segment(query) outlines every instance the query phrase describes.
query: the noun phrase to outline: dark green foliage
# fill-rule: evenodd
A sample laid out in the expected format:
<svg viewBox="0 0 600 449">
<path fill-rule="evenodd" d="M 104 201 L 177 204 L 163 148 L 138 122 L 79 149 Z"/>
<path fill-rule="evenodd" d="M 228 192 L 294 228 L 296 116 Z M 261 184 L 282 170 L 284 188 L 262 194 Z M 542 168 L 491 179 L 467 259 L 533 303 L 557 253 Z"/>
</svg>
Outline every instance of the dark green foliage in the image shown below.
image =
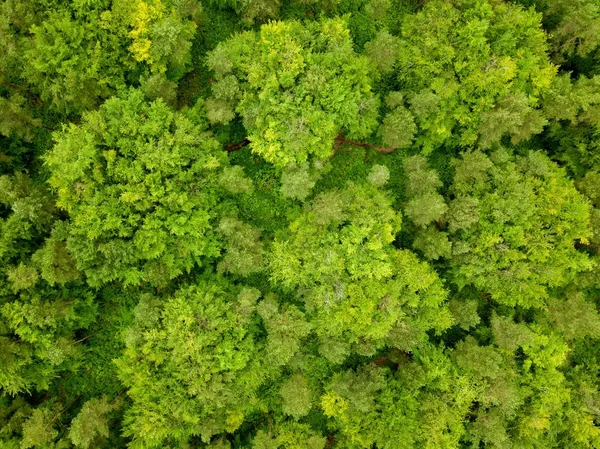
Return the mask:
<svg viewBox="0 0 600 449">
<path fill-rule="evenodd" d="M 40 91 L 40 98 L 62 113 L 75 113 L 96 107 L 101 100 L 108 97 L 125 84 L 125 70 L 134 63 L 127 54 L 122 38 L 114 30 L 115 24 L 111 23 L 109 14 L 102 14 L 101 9 L 79 7 L 75 12 L 68 8 L 62 8 L 50 13 L 40 24 L 31 27 L 32 37 L 25 45 L 23 76 Z"/>
<path fill-rule="evenodd" d="M 222 8 L 228 7 L 233 9 L 236 13 L 240 15 L 244 24 L 249 25 L 256 21 L 266 21 L 267 19 L 274 18 L 278 15 L 279 9 L 281 2 L 278 0 L 210 0 L 210 3 L 218 6 Z"/>
<path fill-rule="evenodd" d="M 69 366 L 71 357 L 77 352 L 73 337 L 76 330 L 89 324 L 94 318 L 93 294 L 80 284 L 72 284 L 67 288 L 61 285 L 78 277 L 68 253 L 57 254 L 40 245 L 56 219 L 55 199 L 47 192 L 45 187 L 36 183 L 24 174 L 17 174 L 11 177 L 7 176 L 0 177 L 0 203 L 10 211 L 5 218 L 0 219 L 0 319 L 0 359 L 0 389 L 11 394 L 34 389 L 47 389 L 52 378 Z M 62 271 L 66 266 L 69 273 Z M 50 237 L 48 245 L 52 245 Z"/>
<path fill-rule="evenodd" d="M 596 0 L 56 0 L 0 0 L 0 449 L 596 449 L 600 448 L 600 49 L 600 3 Z"/>
<path fill-rule="evenodd" d="M 309 425 L 290 422 L 277 423 L 272 429 L 267 431 L 263 430 L 259 430 L 253 440 L 252 449 L 324 449 L 326 444 L 326 438 L 312 430 Z"/>
<path fill-rule="evenodd" d="M 562 63 L 575 57 L 585 57 L 597 50 L 599 44 L 598 35 L 600 24 L 600 6 L 596 0 L 576 0 L 569 2 L 565 2 L 558 0 L 536 0 L 535 5 L 537 9 L 544 13 L 544 21 L 548 30 L 553 58 L 557 63 Z"/>
<path fill-rule="evenodd" d="M 73 420 L 69 432 L 69 436 L 75 447 L 79 448 L 88 449 L 93 443 L 99 439 L 108 437 L 109 433 L 109 422 L 106 416 L 113 408 L 104 397 L 99 399 L 91 399 L 85 403 L 77 416 Z"/>
</svg>

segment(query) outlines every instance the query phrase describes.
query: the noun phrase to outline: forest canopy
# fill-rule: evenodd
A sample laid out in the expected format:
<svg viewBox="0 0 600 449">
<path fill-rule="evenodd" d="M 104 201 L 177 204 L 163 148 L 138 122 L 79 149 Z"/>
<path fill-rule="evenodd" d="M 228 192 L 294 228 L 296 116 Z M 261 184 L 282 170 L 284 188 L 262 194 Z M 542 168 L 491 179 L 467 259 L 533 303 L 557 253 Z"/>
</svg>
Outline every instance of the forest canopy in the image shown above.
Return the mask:
<svg viewBox="0 0 600 449">
<path fill-rule="evenodd" d="M 600 449 L 600 0 L 0 0 L 0 449 Z"/>
</svg>

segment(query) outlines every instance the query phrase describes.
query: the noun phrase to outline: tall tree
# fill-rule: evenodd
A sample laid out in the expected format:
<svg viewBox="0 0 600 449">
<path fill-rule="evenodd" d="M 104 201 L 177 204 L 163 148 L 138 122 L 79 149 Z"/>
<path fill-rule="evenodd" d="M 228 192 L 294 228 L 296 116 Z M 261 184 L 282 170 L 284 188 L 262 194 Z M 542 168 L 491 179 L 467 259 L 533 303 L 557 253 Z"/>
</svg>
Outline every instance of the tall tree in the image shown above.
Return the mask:
<svg viewBox="0 0 600 449">
<path fill-rule="evenodd" d="M 488 147 L 498 142 L 507 134 L 515 142 L 541 132 L 546 120 L 539 110 L 540 96 L 549 86 L 556 72 L 547 55 L 546 35 L 541 27 L 541 15 L 511 3 L 482 0 L 457 0 L 449 1 L 436 0 L 426 2 L 421 11 L 405 16 L 396 72 L 409 109 L 415 117 L 419 132 L 415 142 L 426 152 L 443 145 L 467 147 L 476 143 Z"/>
<path fill-rule="evenodd" d="M 325 192 L 306 205 L 301 215 L 291 223 L 286 235 L 275 240 L 270 263 L 271 279 L 275 285 L 296 289 L 297 295 L 304 303 L 312 324 L 321 341 L 320 352 L 332 362 L 341 363 L 352 352 L 368 355 L 387 345 L 409 350 L 425 339 L 427 330 L 441 331 L 452 323 L 445 303 L 446 294 L 435 272 L 408 250 L 398 250 L 392 245 L 401 220 L 384 191 L 372 185 L 348 182 L 344 189 Z"/>
<path fill-rule="evenodd" d="M 543 307 L 551 289 L 565 286 L 580 273 L 590 269 L 591 264 L 587 256 L 574 248 L 577 242 L 585 243 L 590 235 L 589 222 L 589 205 L 560 168 L 541 153 L 532 151 L 523 157 L 515 157 L 505 150 L 498 150 L 489 157 L 479 152 L 465 153 L 455 164 L 456 171 L 451 191 L 455 199 L 450 205 L 450 239 L 453 243 L 452 266 L 452 280 L 460 288 L 470 284 L 489 294 L 495 301 L 512 306 Z"/>
<path fill-rule="evenodd" d="M 161 99 L 148 104 L 139 91 L 131 90 L 122 98 L 110 99 L 96 112 L 86 114 L 81 125 L 69 125 L 56 135 L 56 144 L 46 158 L 51 174 L 50 183 L 58 195 L 57 205 L 68 212 L 71 220 L 67 244 L 78 265 L 85 273 L 90 284 L 96 286 L 115 280 L 135 285 L 145 282 L 163 286 L 171 279 L 202 262 L 203 257 L 219 256 L 219 245 L 213 227 L 219 192 L 218 176 L 227 164 L 226 157 L 219 144 L 206 129 L 199 104 L 196 109 L 174 112 Z"/>
<path fill-rule="evenodd" d="M 212 87 L 214 98 L 207 102 L 209 117 L 216 122 L 228 122 L 238 114 L 242 117 L 253 151 L 280 168 L 291 163 L 302 165 L 311 156 L 323 160 L 332 154 L 334 139 L 340 131 L 352 138 L 361 138 L 369 135 L 377 123 L 377 98 L 372 94 L 368 72 L 368 60 L 355 53 L 348 29 L 342 19 L 329 19 L 303 25 L 298 22 L 274 22 L 262 26 L 258 32 L 241 33 L 220 44 L 209 54 L 208 64 L 215 74 L 215 82 Z"/>
</svg>

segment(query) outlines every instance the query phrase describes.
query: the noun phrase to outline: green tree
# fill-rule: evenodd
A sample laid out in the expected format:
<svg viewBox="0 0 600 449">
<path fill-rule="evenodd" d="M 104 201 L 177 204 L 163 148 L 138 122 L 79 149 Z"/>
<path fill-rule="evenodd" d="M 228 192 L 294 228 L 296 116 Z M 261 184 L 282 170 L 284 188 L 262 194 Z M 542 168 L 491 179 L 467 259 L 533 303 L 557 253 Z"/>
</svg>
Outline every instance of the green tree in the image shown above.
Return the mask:
<svg viewBox="0 0 600 449">
<path fill-rule="evenodd" d="M 181 1 L 165 0 L 138 0 L 134 2 L 123 0 L 115 0 L 111 12 L 105 13 L 107 17 L 117 22 L 119 26 L 119 32 L 126 35 L 129 45 L 128 50 L 133 58 L 147 67 L 156 83 L 156 77 L 163 75 L 158 79 L 177 81 L 189 70 L 191 63 L 191 51 L 192 43 L 201 13 L 201 5 L 197 2 L 186 0 Z"/>
<path fill-rule="evenodd" d="M 240 15 L 243 23 L 247 25 L 251 25 L 256 21 L 265 21 L 268 19 L 276 18 L 279 12 L 280 4 L 281 6 L 280 0 L 210 0 L 210 3 L 222 8 L 230 8 Z"/>
<path fill-rule="evenodd" d="M 282 400 L 282 408 L 284 413 L 297 419 L 307 414 L 313 405 L 312 393 L 305 377 L 300 374 L 295 374 L 288 378 L 283 384 L 280 392 Z"/>
<path fill-rule="evenodd" d="M 133 438 L 132 447 L 163 447 L 174 442 L 184 443 L 196 435 L 207 441 L 214 435 L 225 431 L 234 432 L 242 423 L 246 415 L 256 408 L 256 391 L 266 376 L 262 368 L 261 345 L 254 336 L 252 324 L 257 294 L 251 295 L 217 276 L 208 276 L 194 284 L 183 287 L 166 298 L 144 296 L 136 308 L 135 325 L 128 331 L 126 351 L 118 363 L 119 375 L 126 387 L 133 403 L 126 413 L 126 433 Z"/>
<path fill-rule="evenodd" d="M 252 449 L 324 449 L 327 441 L 326 438 L 314 431 L 309 425 L 290 422 L 275 423 L 275 426 L 267 431 L 263 430 L 259 430 L 253 440 L 252 445 Z"/>
<path fill-rule="evenodd" d="M 600 43 L 598 39 L 598 31 L 600 31 L 600 5 L 594 0 L 577 0 L 570 2 L 563 2 L 559 0 L 535 0 L 535 8 L 544 13 L 544 23 L 549 35 L 550 49 L 554 60 L 558 63 L 563 63 L 571 59 L 575 56 L 581 58 L 593 54 L 597 50 Z"/>
<path fill-rule="evenodd" d="M 400 216 L 392 209 L 390 199 L 373 185 L 359 185 L 348 182 L 343 190 L 328 191 L 317 196 L 291 224 L 285 236 L 275 240 L 270 261 L 271 279 L 275 285 L 296 289 L 297 295 L 304 303 L 311 323 L 321 342 L 320 352 L 334 363 L 341 363 L 351 351 L 371 356 L 378 348 L 388 345 L 409 349 L 424 339 L 426 330 L 441 330 L 450 325 L 450 315 L 444 303 L 445 292 L 435 272 L 409 251 L 395 249 L 392 244 L 400 225 Z"/>
<path fill-rule="evenodd" d="M 477 222 L 469 218 L 453 225 L 450 234 L 453 245 L 452 280 L 460 289 L 469 284 L 490 295 L 495 301 L 512 306 L 543 307 L 551 289 L 565 286 L 580 273 L 590 269 L 592 265 L 586 255 L 577 251 L 574 243 L 584 241 L 590 236 L 589 219 L 589 205 L 560 168 L 541 153 L 532 151 L 522 157 L 514 157 L 504 150 L 499 150 L 489 157 L 477 152 L 465 153 L 455 164 L 456 171 L 450 192 L 457 198 L 471 198 L 470 202 L 476 209 Z"/>
<path fill-rule="evenodd" d="M 90 8 L 76 2 L 69 6 L 60 7 L 53 11 L 49 10 L 40 22 L 31 27 L 31 36 L 24 44 L 25 48 L 23 56 L 23 77 L 38 90 L 41 98 L 62 114 L 72 114 L 97 107 L 101 101 L 112 95 L 116 90 L 125 86 L 126 70 L 131 70 L 134 62 L 128 55 L 122 39 L 108 15 L 102 12 L 104 5 Z"/>
<path fill-rule="evenodd" d="M 406 108 L 403 94 L 399 92 L 390 92 L 386 99 L 386 105 L 389 111 L 385 116 L 380 124 L 378 132 L 384 144 L 390 147 L 397 148 L 403 148 L 411 145 L 417 130 L 413 114 Z"/>
<path fill-rule="evenodd" d="M 414 352 L 414 360 L 402 355 L 394 357 L 399 369 L 395 372 L 373 365 L 364 366 L 355 371 L 346 371 L 334 375 L 321 399 L 321 404 L 325 414 L 332 419 L 331 425 L 337 432 L 337 440 L 342 447 L 355 448 L 386 447 L 409 448 L 419 447 L 436 448 L 458 447 L 464 432 L 463 423 L 476 396 L 476 392 L 469 384 L 468 377 L 460 374 L 456 367 L 441 349 L 427 345 Z"/>
<path fill-rule="evenodd" d="M 96 286 L 115 280 L 136 285 L 142 282 L 163 286 L 171 279 L 201 263 L 203 257 L 216 257 L 219 253 L 219 245 L 213 227 L 214 211 L 219 195 L 218 177 L 227 163 L 225 154 L 209 132 L 201 117 L 200 104 L 195 109 L 178 112 L 172 111 L 161 99 L 148 104 L 139 91 L 132 90 L 125 97 L 108 100 L 98 111 L 86 114 L 81 125 L 69 125 L 55 136 L 55 146 L 45 159 L 51 173 L 50 184 L 58 193 L 57 204 L 68 212 L 71 220 L 67 246 L 74 256 L 79 268 L 84 271 L 90 284 Z"/>
<path fill-rule="evenodd" d="M 79 282 L 66 283 L 77 279 L 77 272 L 69 271 L 70 275 L 61 276 L 63 267 L 69 266 L 72 271 L 72 262 L 68 253 L 56 254 L 47 252 L 45 242 L 57 217 L 53 196 L 48 193 L 44 185 L 39 185 L 26 175 L 0 176 L 0 204 L 9 210 L 5 217 L 0 218 L 0 347 L 0 390 L 10 394 L 48 389 L 53 378 L 61 371 L 73 367 L 71 363 L 76 359 L 75 331 L 89 325 L 95 317 L 94 295 Z M 53 271 L 47 269 L 48 265 L 52 267 Z"/>
<path fill-rule="evenodd" d="M 274 22 L 262 26 L 258 32 L 245 32 L 219 44 L 208 56 L 208 65 L 215 73 L 215 82 L 212 87 L 214 98 L 206 104 L 210 115 L 215 121 L 227 122 L 234 117 L 233 111 L 242 117 L 253 151 L 278 167 L 283 167 L 291 163 L 302 164 L 312 155 L 318 159 L 326 159 L 332 154 L 334 139 L 340 131 L 352 138 L 367 137 L 376 126 L 377 100 L 372 92 L 368 75 L 368 61 L 354 52 L 348 29 L 342 19 L 329 19 L 303 25 L 298 22 Z"/>
<path fill-rule="evenodd" d="M 236 218 L 225 217 L 220 222 L 218 226 L 218 231 L 225 236 L 225 254 L 218 268 L 234 274 L 247 275 L 261 271 L 264 267 L 264 251 L 262 243 L 260 240 L 260 232 L 252 226 L 242 222 Z"/>
<path fill-rule="evenodd" d="M 540 132 L 545 122 L 543 115 L 539 110 L 540 96 L 549 86 L 557 69 L 548 61 L 546 36 L 540 25 L 541 15 L 511 3 L 484 0 L 428 1 L 419 12 L 405 16 L 402 26 L 402 34 L 396 72 L 419 131 L 415 142 L 426 152 L 443 145 L 455 145 L 465 147 L 478 143 L 487 147 L 497 142 L 505 135 L 510 135 L 513 141 L 518 141 Z"/>
<path fill-rule="evenodd" d="M 444 222 L 448 208 L 445 198 L 437 191 L 443 185 L 436 172 L 428 168 L 427 158 L 417 155 L 404 158 L 404 172 L 406 179 L 404 187 L 406 202 L 404 206 L 404 212 L 415 226 L 415 237 L 413 243 L 413 248 L 420 250 L 427 259 L 436 260 L 442 257 L 450 257 L 452 245 L 446 232 L 439 231 L 438 224 Z"/>
<path fill-rule="evenodd" d="M 108 402 L 106 398 L 101 398 L 97 399 L 92 399 L 86 402 L 81 409 L 78 414 L 72 421 L 69 433 L 69 437 L 75 446 L 79 448 L 87 449 L 100 438 L 106 438 L 109 434 L 109 424 L 108 415 L 113 409 L 113 405 Z"/>
</svg>

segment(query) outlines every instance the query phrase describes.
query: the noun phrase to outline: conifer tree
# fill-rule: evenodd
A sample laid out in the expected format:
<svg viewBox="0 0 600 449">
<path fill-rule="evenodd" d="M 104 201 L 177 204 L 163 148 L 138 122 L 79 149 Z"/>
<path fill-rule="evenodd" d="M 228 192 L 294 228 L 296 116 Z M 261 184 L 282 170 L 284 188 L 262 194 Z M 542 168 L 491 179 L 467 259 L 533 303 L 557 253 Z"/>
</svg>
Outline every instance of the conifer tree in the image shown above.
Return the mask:
<svg viewBox="0 0 600 449">
<path fill-rule="evenodd" d="M 545 121 L 540 109 L 540 95 L 549 87 L 557 69 L 549 62 L 545 32 L 540 27 L 541 15 L 511 3 L 479 0 L 457 1 L 428 1 L 420 11 L 404 17 L 396 73 L 419 131 L 415 142 L 427 152 L 443 145 L 469 146 L 478 143 L 488 148 L 507 134 L 516 142 L 542 131 Z"/>
<path fill-rule="evenodd" d="M 340 131 L 352 138 L 367 137 L 376 125 L 377 111 L 377 100 L 371 91 L 367 59 L 355 54 L 347 26 L 342 19 L 329 19 L 303 25 L 298 22 L 274 22 L 261 26 L 260 31 L 239 34 L 220 44 L 209 54 L 208 65 L 215 74 L 215 82 L 212 87 L 214 99 L 207 103 L 209 117 L 216 122 L 229 122 L 234 116 L 234 112 L 241 116 L 254 152 L 280 168 L 292 163 L 303 165 L 311 155 L 322 160 L 332 155 L 334 139 Z"/>
<path fill-rule="evenodd" d="M 408 350 L 424 339 L 426 329 L 440 331 L 451 324 L 450 316 L 445 305 L 445 292 L 435 272 L 409 251 L 393 248 L 392 243 L 400 225 L 400 216 L 393 210 L 386 194 L 373 185 L 348 183 L 343 190 L 322 193 L 306 206 L 301 216 L 290 225 L 288 237 L 275 240 L 270 263 L 271 279 L 275 285 L 298 289 L 298 296 L 304 303 L 316 333 L 321 341 L 321 353 L 334 363 L 341 363 L 351 351 L 370 356 L 378 349 L 388 345 Z"/>
<path fill-rule="evenodd" d="M 58 195 L 57 204 L 70 214 L 70 227 L 66 246 L 74 256 L 78 267 L 84 271 L 90 284 L 96 286 L 115 280 L 134 285 L 146 282 L 156 285 L 164 285 L 171 279 L 201 263 L 203 257 L 216 257 L 219 253 L 219 245 L 213 228 L 214 213 L 219 191 L 218 179 L 227 162 L 219 144 L 207 130 L 202 118 L 200 103 L 196 109 L 174 112 L 161 100 L 147 103 L 140 92 L 132 90 L 125 97 L 108 100 L 97 112 L 87 114 L 81 126 L 72 124 L 56 135 L 55 148 L 45 157 L 51 172 L 50 183 Z"/>
</svg>

